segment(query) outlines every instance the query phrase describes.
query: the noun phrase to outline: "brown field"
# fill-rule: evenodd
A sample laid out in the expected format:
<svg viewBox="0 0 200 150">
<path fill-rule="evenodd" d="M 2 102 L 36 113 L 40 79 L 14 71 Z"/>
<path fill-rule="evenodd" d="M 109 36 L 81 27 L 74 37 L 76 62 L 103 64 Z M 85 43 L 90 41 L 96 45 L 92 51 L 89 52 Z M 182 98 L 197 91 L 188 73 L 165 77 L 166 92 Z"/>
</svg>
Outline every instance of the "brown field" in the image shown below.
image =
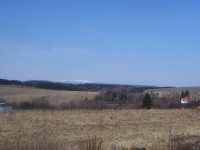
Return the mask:
<svg viewBox="0 0 200 150">
<path fill-rule="evenodd" d="M 67 111 L 18 111 L 10 113 L 0 114 L 0 141 L 5 141 L 5 139 L 16 141 L 22 140 L 23 141 L 29 141 L 32 139 L 40 139 L 52 141 L 58 144 L 60 149 L 77 148 L 80 144 L 83 141 L 91 135 L 94 135 L 103 139 L 103 145 L 106 150 L 116 147 L 124 146 L 129 148 L 132 146 L 141 147 L 143 146 L 149 149 L 158 145 L 166 144 L 170 137 L 177 135 L 196 136 L 200 136 L 200 113 L 194 110 L 179 109 L 181 110 L 114 110 L 92 111 L 81 110 Z"/>
<path fill-rule="evenodd" d="M 181 92 L 183 89 L 183 91 L 187 90 L 191 92 L 192 93 L 196 94 L 200 94 L 200 87 L 178 87 L 176 88 L 167 88 L 153 89 L 150 91 L 156 91 L 160 92 L 158 91 L 162 92 L 160 91 L 165 92 Z"/>
<path fill-rule="evenodd" d="M 103 140 L 103 149 L 108 150 L 128 150 L 122 147 L 130 148 L 134 146 L 137 147 L 145 147 L 148 149 L 153 149 L 157 150 L 164 149 L 162 145 L 166 146 L 170 139 L 177 136 L 186 137 L 198 137 L 199 143 L 200 145 L 200 111 L 190 109 L 164 110 L 129 110 L 104 110 L 100 111 L 84 110 L 67 110 L 69 111 L 48 110 L 14 111 L 10 113 L 0 113 L 0 149 L 5 150 L 52 150 L 56 149 L 63 150 L 70 150 L 75 149 L 87 150 L 82 148 L 84 141 L 90 137 L 96 137 Z M 4 99 L 8 102 L 18 102 L 30 101 L 44 97 L 53 105 L 59 105 L 63 103 L 67 103 L 73 101 L 77 102 L 86 98 L 91 99 L 98 93 L 94 92 L 60 91 L 38 89 L 29 87 L 17 86 L 0 86 L 0 99 Z M 89 150 L 96 150 L 90 148 Z M 181 150 L 179 149 L 172 149 L 175 150 Z M 160 145 L 163 148 L 159 148 Z"/>
<path fill-rule="evenodd" d="M 96 96 L 97 92 L 89 92 L 71 91 L 63 91 L 51 90 L 39 89 L 30 87 L 18 86 L 8 86 L 0 85 L 0 99 L 3 99 L 10 103 L 15 102 L 17 103 L 27 101 L 31 101 L 35 99 L 39 99 L 43 97 L 44 97 L 49 101 L 51 105 L 55 105 L 55 106 L 59 105 L 63 103 L 67 103 L 72 101 L 74 102 L 78 102 L 85 99 L 85 98 L 90 99 L 94 98 Z"/>
<path fill-rule="evenodd" d="M 190 99 L 193 100 L 200 100 L 200 87 L 180 87 L 178 88 L 166 88 L 154 89 L 146 90 L 146 92 L 150 92 L 151 94 L 151 92 L 157 95 L 158 93 L 158 97 L 167 96 L 167 97 L 172 96 L 178 93 L 179 93 L 180 95 L 181 91 L 186 91 L 187 89 L 190 93 Z"/>
</svg>

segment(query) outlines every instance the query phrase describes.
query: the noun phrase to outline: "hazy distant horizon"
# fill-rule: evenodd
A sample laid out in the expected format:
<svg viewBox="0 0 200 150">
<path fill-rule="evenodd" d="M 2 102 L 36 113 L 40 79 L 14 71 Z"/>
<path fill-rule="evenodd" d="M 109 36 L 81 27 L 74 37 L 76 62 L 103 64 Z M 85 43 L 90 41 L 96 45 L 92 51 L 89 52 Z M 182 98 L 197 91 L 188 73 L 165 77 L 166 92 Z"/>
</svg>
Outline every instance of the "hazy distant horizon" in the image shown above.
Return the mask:
<svg viewBox="0 0 200 150">
<path fill-rule="evenodd" d="M 135 0 L 117 1 L 111 0 L 93 1 L 89 0 L 85 1 L 66 1 L 62 0 L 54 1 L 31 1 L 19 0 L 0 1 L 0 78 L 22 80 L 49 80 L 53 81 L 58 80 L 87 80 L 101 83 L 120 84 L 142 85 L 165 86 L 175 86 L 179 87 L 196 86 L 200 86 L 200 72 L 199 68 L 200 60 L 199 58 L 200 54 L 200 1 L 196 0 L 190 1 L 176 0 L 178 1 L 143 1 Z"/>
<path fill-rule="evenodd" d="M 24 82 L 29 81 L 45 81 L 62 83 L 77 84 L 101 84 L 120 85 L 141 86 L 145 86 L 160 87 L 174 87 L 178 88 L 183 87 L 181 88 L 186 87 L 200 87 L 200 85 L 193 86 L 189 85 L 187 86 L 183 86 L 167 85 L 162 85 L 146 84 L 140 84 L 130 83 L 132 82 L 128 83 L 123 83 L 115 82 L 117 83 L 107 82 L 92 81 L 86 80 L 55 80 L 39 79 L 34 79 L 22 80 L 11 78 L 12 79 L 5 78 L 1 78 L 0 76 L 0 79 L 12 80 L 16 80 Z"/>
</svg>

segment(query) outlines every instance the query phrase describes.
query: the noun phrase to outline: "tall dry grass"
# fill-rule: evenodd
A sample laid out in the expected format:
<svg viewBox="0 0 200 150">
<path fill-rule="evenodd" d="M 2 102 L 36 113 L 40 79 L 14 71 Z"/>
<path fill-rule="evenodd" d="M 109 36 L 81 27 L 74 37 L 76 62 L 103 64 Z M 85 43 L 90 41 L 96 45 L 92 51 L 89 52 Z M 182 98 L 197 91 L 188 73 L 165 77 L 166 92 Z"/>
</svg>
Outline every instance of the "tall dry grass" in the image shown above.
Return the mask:
<svg viewBox="0 0 200 150">
<path fill-rule="evenodd" d="M 89 111 L 84 110 L 70 111 L 28 111 L 19 111 L 11 113 L 0 114 L 0 137 L 1 149 L 7 149 L 4 147 L 15 145 L 20 150 L 20 145 L 22 148 L 30 145 L 30 147 L 35 147 L 39 150 L 41 146 L 49 145 L 53 148 L 63 150 L 67 149 L 71 150 L 72 149 L 77 150 L 82 148 L 99 147 L 108 150 L 115 150 L 139 148 L 144 147 L 157 150 L 160 149 L 166 150 L 183 145 L 184 149 L 188 145 L 198 146 L 200 131 L 200 116 L 198 112 L 190 110 L 117 110 Z M 176 140 L 176 136 L 184 134 L 185 140 Z M 90 132 L 91 134 L 97 137 L 89 137 Z M 38 142 L 41 140 L 42 143 Z"/>
<path fill-rule="evenodd" d="M 84 140 L 82 145 L 81 148 L 83 150 L 104 150 L 105 149 L 103 145 L 103 139 L 99 137 L 98 137 L 95 135 L 89 135 L 87 139 Z"/>
<path fill-rule="evenodd" d="M 11 139 L 13 138 L 4 138 L 6 139 L 1 139 L 0 142 L 0 149 L 3 150 L 59 150 L 60 148 L 61 147 L 57 143 L 53 141 L 49 141 L 45 139 L 35 138 L 30 139 L 22 140 L 15 138 Z"/>
</svg>

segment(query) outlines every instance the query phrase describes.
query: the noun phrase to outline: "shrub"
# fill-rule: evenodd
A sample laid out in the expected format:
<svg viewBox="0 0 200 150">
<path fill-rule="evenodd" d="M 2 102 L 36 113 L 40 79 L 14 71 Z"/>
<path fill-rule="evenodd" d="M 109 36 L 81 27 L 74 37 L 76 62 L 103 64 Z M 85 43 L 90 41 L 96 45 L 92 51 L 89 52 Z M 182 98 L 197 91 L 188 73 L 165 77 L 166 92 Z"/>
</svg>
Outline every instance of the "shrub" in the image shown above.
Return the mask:
<svg viewBox="0 0 200 150">
<path fill-rule="evenodd" d="M 20 103 L 18 107 L 20 108 L 18 109 L 27 109 L 25 110 L 30 109 L 48 109 L 52 108 L 49 103 L 49 101 L 45 98 L 47 97 L 42 97 L 32 100 L 32 102 L 25 101 L 25 102 Z M 17 106 L 13 104 L 13 106 L 17 107 Z"/>
<path fill-rule="evenodd" d="M 42 98 L 34 99 L 32 102 L 32 104 L 33 108 L 38 109 L 46 109 L 50 108 L 50 105 L 47 99 L 45 98 L 47 97 L 40 97 Z"/>
<path fill-rule="evenodd" d="M 172 150 L 199 150 L 200 146 L 200 136 L 186 136 L 181 135 L 171 138 L 171 140 L 169 142 L 169 149 Z"/>
<path fill-rule="evenodd" d="M 22 102 L 21 104 L 20 102 L 19 108 L 22 109 L 33 109 L 33 107 L 31 103 L 29 102 Z"/>
</svg>

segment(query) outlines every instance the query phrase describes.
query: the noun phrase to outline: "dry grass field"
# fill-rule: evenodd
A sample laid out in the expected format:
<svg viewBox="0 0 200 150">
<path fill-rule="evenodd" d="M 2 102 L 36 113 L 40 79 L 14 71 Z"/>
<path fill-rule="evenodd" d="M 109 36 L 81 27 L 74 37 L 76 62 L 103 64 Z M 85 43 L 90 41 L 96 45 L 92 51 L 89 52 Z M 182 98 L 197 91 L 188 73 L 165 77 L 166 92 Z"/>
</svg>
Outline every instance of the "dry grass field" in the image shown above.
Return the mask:
<svg viewBox="0 0 200 150">
<path fill-rule="evenodd" d="M 182 135 L 196 137 L 200 137 L 200 113 L 194 110 L 179 109 L 181 110 L 117 110 L 89 111 L 83 110 L 61 111 L 18 111 L 10 113 L 0 114 L 0 143 L 11 141 L 25 141 L 25 143 L 33 139 L 41 139 L 47 141 L 52 141 L 58 145 L 60 145 L 54 149 L 76 149 L 80 144 L 83 141 L 89 136 L 94 135 L 103 139 L 103 146 L 105 150 L 114 149 L 117 147 L 126 147 L 130 148 L 132 146 L 141 147 L 143 146 L 149 149 L 156 146 L 164 144 L 168 141 L 171 136 Z"/>
<path fill-rule="evenodd" d="M 184 91 L 188 90 L 189 91 L 193 94 L 199 94 L 200 92 L 200 87 L 178 87 L 176 88 L 165 88 L 155 89 L 151 89 L 150 91 L 165 92 L 181 92 L 183 90 Z"/>
<path fill-rule="evenodd" d="M 40 99 L 41 97 L 45 97 L 50 103 L 50 104 L 55 106 L 59 105 L 63 103 L 67 103 L 72 101 L 77 102 L 83 100 L 87 97 L 87 99 L 91 99 L 95 97 L 97 93 L 98 92 L 89 92 L 71 91 L 63 91 L 51 90 L 39 89 L 30 87 L 18 86 L 10 86 L 0 85 L 0 98 L 12 103 L 13 102 L 19 103 L 20 102 L 25 102 L 25 101 L 29 102 L 35 99 Z"/>
<path fill-rule="evenodd" d="M 154 89 L 146 90 L 146 92 L 150 92 L 151 94 L 151 92 L 159 94 L 159 97 L 163 96 L 167 96 L 167 97 L 171 95 L 171 96 L 177 93 L 181 93 L 181 91 L 186 91 L 187 89 L 190 93 L 190 99 L 193 100 L 200 100 L 200 87 L 179 87 L 177 88 L 166 88 Z"/>
</svg>

